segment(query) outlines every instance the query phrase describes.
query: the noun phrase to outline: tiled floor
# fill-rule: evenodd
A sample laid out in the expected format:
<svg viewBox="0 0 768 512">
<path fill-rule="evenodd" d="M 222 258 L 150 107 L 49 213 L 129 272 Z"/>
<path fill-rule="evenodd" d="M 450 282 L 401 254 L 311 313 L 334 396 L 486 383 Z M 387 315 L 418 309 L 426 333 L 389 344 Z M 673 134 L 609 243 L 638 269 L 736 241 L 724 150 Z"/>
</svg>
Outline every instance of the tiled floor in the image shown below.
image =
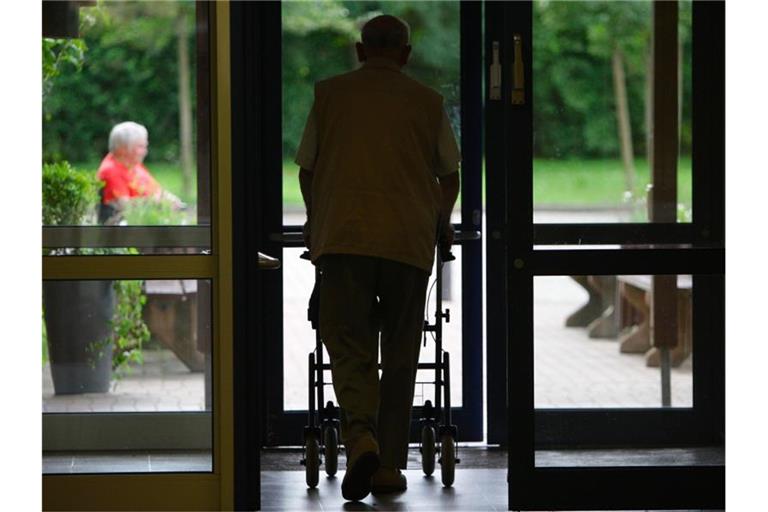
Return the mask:
<svg viewBox="0 0 768 512">
<path fill-rule="evenodd" d="M 113 381 L 110 391 L 106 393 L 94 393 L 67 395 L 55 395 L 49 365 L 43 366 L 43 400 L 42 404 L 44 413 L 116 412 L 205 411 L 204 378 L 203 373 L 193 373 L 169 350 L 144 350 L 144 365 L 133 367 L 130 373 L 119 381 Z"/>
<path fill-rule="evenodd" d="M 421 470 L 409 470 L 404 471 L 409 483 L 409 489 L 404 493 L 385 495 L 370 495 L 360 502 L 346 502 L 341 495 L 340 486 L 342 473 L 332 479 L 322 477 L 316 489 L 307 489 L 302 471 L 268 471 L 262 473 L 262 510 L 300 511 L 323 510 L 369 510 L 426 511 L 441 510 L 480 511 L 507 510 L 506 470 L 488 469 L 464 469 L 457 471 L 454 485 L 450 488 L 444 488 L 437 473 L 431 477 L 425 477 Z"/>
<path fill-rule="evenodd" d="M 212 472 L 212 457 L 210 452 L 205 451 L 153 452 L 84 452 L 77 453 L 63 452 L 43 453 L 43 474 L 124 473 L 181 472 Z"/>
<path fill-rule="evenodd" d="M 408 490 L 404 493 L 389 495 L 370 495 L 360 502 L 353 503 L 344 501 L 340 491 L 343 469 L 332 479 L 321 472 L 319 484 L 314 490 L 306 486 L 304 472 L 293 470 L 301 454 L 294 450 L 266 450 L 262 452 L 262 465 L 261 484 L 262 510 L 349 510 L 478 511 L 507 510 L 507 451 L 477 445 L 461 449 L 461 463 L 456 469 L 454 485 L 450 488 L 442 487 L 439 464 L 433 477 L 426 477 L 421 470 L 418 450 L 412 449 L 409 453 L 408 468 L 405 472 L 408 482 Z M 536 451 L 537 466 L 634 466 L 655 465 L 724 465 L 724 450 L 720 448 L 688 449 L 600 450 Z M 338 466 L 344 469 L 345 461 L 342 456 Z"/>
</svg>

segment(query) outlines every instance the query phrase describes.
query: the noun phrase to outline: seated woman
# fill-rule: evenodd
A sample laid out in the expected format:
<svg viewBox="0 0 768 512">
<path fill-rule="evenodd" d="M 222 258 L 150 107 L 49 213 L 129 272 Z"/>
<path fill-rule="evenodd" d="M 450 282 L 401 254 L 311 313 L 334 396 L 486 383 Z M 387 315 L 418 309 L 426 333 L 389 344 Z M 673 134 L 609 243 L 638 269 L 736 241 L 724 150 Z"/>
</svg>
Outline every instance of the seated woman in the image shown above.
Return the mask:
<svg viewBox="0 0 768 512">
<path fill-rule="evenodd" d="M 120 220 L 120 214 L 130 200 L 136 197 L 149 197 L 159 201 L 168 201 L 175 209 L 181 209 L 186 206 L 177 196 L 163 189 L 142 163 L 148 152 L 148 132 L 145 127 L 135 122 L 128 121 L 114 125 L 109 136 L 109 152 L 101 162 L 97 176 L 104 184 L 100 194 L 99 222 L 103 224 L 117 224 Z"/>
</svg>

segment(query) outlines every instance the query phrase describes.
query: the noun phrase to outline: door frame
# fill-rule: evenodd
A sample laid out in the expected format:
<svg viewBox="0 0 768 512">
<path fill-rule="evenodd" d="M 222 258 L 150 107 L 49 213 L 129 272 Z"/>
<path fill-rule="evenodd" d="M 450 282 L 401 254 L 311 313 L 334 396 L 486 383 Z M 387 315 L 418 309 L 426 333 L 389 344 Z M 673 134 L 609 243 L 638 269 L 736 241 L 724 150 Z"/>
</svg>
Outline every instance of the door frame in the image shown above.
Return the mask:
<svg viewBox="0 0 768 512">
<path fill-rule="evenodd" d="M 231 509 L 233 505 L 234 477 L 233 413 L 232 350 L 232 238 L 230 201 L 231 187 L 230 134 L 229 2 L 202 3 L 209 16 L 209 31 L 211 95 L 213 110 L 211 118 L 211 249 L 210 254 L 195 255 L 133 256 L 43 256 L 43 279 L 57 280 L 86 279 L 178 279 L 191 278 L 212 280 L 212 302 L 213 472 L 190 472 L 111 474 L 42 474 L 42 503 L 45 510 L 183 509 L 192 510 Z"/>
<path fill-rule="evenodd" d="M 693 39 L 694 220 L 691 224 L 551 225 L 533 224 L 532 171 L 533 154 L 532 65 L 532 2 L 485 3 L 486 41 L 486 70 L 490 65 L 491 41 L 500 41 L 502 55 L 512 55 L 512 33 L 522 35 L 525 82 L 525 105 L 511 106 L 511 65 L 502 66 L 502 102 L 486 101 L 486 139 L 489 213 L 488 268 L 506 270 L 506 292 L 505 320 L 488 312 L 489 353 L 507 353 L 506 366 L 488 364 L 489 389 L 497 389 L 498 382 L 506 381 L 506 397 L 489 395 L 489 438 L 497 440 L 503 431 L 509 451 L 509 507 L 513 509 L 676 508 L 719 508 L 724 506 L 724 466 L 568 467 L 535 467 L 535 450 L 556 445 L 617 445 L 635 447 L 653 445 L 720 445 L 724 437 L 724 60 L 724 7 L 722 3 L 693 3 L 694 34 Z M 689 409 L 630 409 L 536 410 L 534 406 L 533 327 L 533 276 L 585 274 L 605 275 L 630 274 L 694 274 L 694 336 L 698 347 L 694 355 L 694 406 Z M 609 244 L 646 244 L 646 249 L 536 249 L 538 245 Z M 507 334 L 499 341 L 490 336 L 491 332 Z M 503 184 L 507 201 L 495 188 Z"/>
<path fill-rule="evenodd" d="M 247 43 L 255 50 L 261 47 L 260 60 L 250 91 L 258 90 L 268 99 L 258 111 L 246 109 L 242 115 L 255 116 L 243 121 L 243 134 L 252 145 L 255 140 L 260 154 L 258 158 L 259 190 L 260 217 L 249 233 L 258 235 L 258 248 L 270 255 L 282 259 L 284 247 L 303 247 L 296 237 L 301 231 L 301 226 L 284 226 L 282 216 L 282 147 L 279 128 L 282 124 L 282 87 L 280 81 L 273 78 L 282 74 L 280 53 L 274 49 L 281 47 L 281 12 L 278 2 L 262 8 L 233 5 L 233 12 L 238 11 L 244 24 L 253 23 L 253 28 L 242 28 L 255 42 Z M 481 33 L 482 27 L 481 4 L 476 2 L 461 2 L 461 54 L 462 162 L 462 223 L 455 226 L 460 232 L 482 232 L 482 164 Z M 458 240 L 462 247 L 462 386 L 463 405 L 452 409 L 453 422 L 459 426 L 460 441 L 479 441 L 483 439 L 483 392 L 482 341 L 482 239 Z M 283 411 L 283 307 L 282 270 L 263 275 L 260 293 L 261 314 L 264 324 L 261 334 L 264 340 L 273 340 L 262 347 L 264 378 L 262 385 L 262 443 L 267 446 L 286 445 L 300 446 L 303 442 L 303 428 L 306 424 L 306 411 Z M 417 442 L 420 434 L 414 423 L 411 434 L 412 441 Z M 258 11 L 258 21 L 248 11 Z M 414 417 L 419 414 L 419 407 L 414 407 Z M 257 67 L 246 60 L 242 65 Z"/>
</svg>

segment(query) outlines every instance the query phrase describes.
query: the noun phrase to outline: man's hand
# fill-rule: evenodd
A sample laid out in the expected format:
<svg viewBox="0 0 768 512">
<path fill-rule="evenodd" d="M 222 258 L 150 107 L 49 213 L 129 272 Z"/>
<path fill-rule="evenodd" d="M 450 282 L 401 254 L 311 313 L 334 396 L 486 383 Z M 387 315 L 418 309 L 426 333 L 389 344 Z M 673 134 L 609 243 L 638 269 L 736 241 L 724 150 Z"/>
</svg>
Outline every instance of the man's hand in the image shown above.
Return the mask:
<svg viewBox="0 0 768 512">
<path fill-rule="evenodd" d="M 438 245 L 441 251 L 449 251 L 453 243 L 455 235 L 453 227 L 450 221 L 446 222 L 441 221 L 440 224 L 438 234 Z"/>
</svg>

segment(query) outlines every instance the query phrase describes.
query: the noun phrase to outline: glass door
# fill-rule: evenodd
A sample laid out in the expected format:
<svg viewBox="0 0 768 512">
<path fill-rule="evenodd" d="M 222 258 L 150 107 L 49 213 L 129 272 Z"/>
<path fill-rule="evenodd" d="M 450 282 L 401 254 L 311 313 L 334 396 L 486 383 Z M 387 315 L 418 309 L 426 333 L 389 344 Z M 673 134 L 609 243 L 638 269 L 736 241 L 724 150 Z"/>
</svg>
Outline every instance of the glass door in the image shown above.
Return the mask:
<svg viewBox="0 0 768 512">
<path fill-rule="evenodd" d="M 489 361 L 489 389 L 505 377 L 508 409 L 489 403 L 489 438 L 502 437 L 509 450 L 509 508 L 718 508 L 724 506 L 724 130 L 723 4 L 676 2 L 550 2 L 486 3 L 486 160 L 488 168 L 489 272 L 505 272 L 506 298 L 504 319 L 489 314 L 489 331 L 505 333 L 503 345 L 489 336 L 489 353 L 506 352 L 506 367 Z"/>
<path fill-rule="evenodd" d="M 42 342 L 43 508 L 48 509 L 223 509 L 232 508 L 232 383 L 231 240 L 229 122 L 229 33 L 228 4 L 131 2 L 111 3 L 45 2 L 43 8 L 43 245 Z"/>
<path fill-rule="evenodd" d="M 361 23 L 379 11 L 377 5 L 351 1 L 329 1 L 320 3 L 282 2 L 280 12 L 269 13 L 271 26 L 282 27 L 279 34 L 267 28 L 272 48 L 281 48 L 280 58 L 269 59 L 268 75 L 282 79 L 265 85 L 275 103 L 269 107 L 269 158 L 262 183 L 263 227 L 262 248 L 283 261 L 282 271 L 271 274 L 264 284 L 271 301 L 265 314 L 265 338 L 274 341 L 264 348 L 265 367 L 272 385 L 265 387 L 266 417 L 265 445 L 301 445 L 308 406 L 307 354 L 315 348 L 315 333 L 307 319 L 307 306 L 314 282 L 314 266 L 299 257 L 304 250 L 301 231 L 306 216 L 298 181 L 298 168 L 293 161 L 312 102 L 314 82 L 358 67 L 354 51 Z M 446 1 L 425 3 L 409 2 L 387 4 L 387 12 L 405 18 L 411 25 L 414 52 L 404 71 L 444 95 L 446 109 L 462 149 L 462 194 L 451 219 L 459 234 L 453 251 L 457 259 L 444 267 L 443 307 L 450 309 L 450 322 L 443 327 L 445 349 L 451 353 L 452 369 L 451 397 L 461 441 L 483 440 L 482 330 L 481 187 L 481 119 L 480 86 L 481 17 L 479 4 Z M 434 386 L 417 384 L 414 406 L 433 398 Z M 422 360 L 426 361 L 433 346 L 429 339 L 422 351 Z M 427 370 L 418 372 L 417 381 L 430 381 Z M 337 401 L 330 386 L 326 390 L 327 400 Z M 435 298 L 433 290 L 428 311 L 433 311 Z"/>
</svg>

